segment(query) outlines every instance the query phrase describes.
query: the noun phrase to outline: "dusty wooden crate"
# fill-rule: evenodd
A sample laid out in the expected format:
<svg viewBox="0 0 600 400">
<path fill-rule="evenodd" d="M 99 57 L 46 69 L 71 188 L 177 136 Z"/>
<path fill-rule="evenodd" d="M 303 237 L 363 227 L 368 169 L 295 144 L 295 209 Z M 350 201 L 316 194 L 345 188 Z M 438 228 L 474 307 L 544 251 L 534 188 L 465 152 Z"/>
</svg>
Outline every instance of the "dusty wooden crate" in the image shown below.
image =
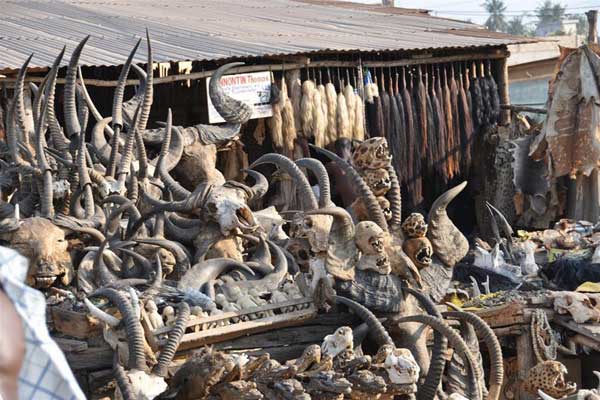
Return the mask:
<svg viewBox="0 0 600 400">
<path fill-rule="evenodd" d="M 251 308 L 238 312 L 228 312 L 218 315 L 204 318 L 192 319 L 186 324 L 186 332 L 181 341 L 178 351 L 182 351 L 196 348 L 262 332 L 300 325 L 316 316 L 317 312 L 311 298 L 300 298 L 285 302 L 272 304 Z M 168 334 L 173 327 L 162 327 L 146 335 L 151 347 L 160 349 L 166 343 Z M 148 325 L 144 324 L 145 331 L 149 332 Z M 255 316 L 263 314 L 260 319 Z"/>
</svg>

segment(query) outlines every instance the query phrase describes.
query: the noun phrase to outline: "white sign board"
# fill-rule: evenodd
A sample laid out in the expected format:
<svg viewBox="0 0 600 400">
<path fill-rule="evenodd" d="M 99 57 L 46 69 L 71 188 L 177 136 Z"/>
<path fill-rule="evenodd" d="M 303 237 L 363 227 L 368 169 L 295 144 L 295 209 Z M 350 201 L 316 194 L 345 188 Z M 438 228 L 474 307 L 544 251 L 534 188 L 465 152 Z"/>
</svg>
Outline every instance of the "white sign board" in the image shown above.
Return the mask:
<svg viewBox="0 0 600 400">
<path fill-rule="evenodd" d="M 272 108 L 270 103 L 271 79 L 269 71 L 260 72 L 230 75 L 221 77 L 220 82 L 224 92 L 230 96 L 236 99 L 244 102 L 252 107 L 252 119 L 270 117 L 272 116 Z M 216 123 L 225 122 L 214 107 L 208 94 L 209 92 L 210 77 L 206 81 L 209 118 L 209 123 Z"/>
</svg>

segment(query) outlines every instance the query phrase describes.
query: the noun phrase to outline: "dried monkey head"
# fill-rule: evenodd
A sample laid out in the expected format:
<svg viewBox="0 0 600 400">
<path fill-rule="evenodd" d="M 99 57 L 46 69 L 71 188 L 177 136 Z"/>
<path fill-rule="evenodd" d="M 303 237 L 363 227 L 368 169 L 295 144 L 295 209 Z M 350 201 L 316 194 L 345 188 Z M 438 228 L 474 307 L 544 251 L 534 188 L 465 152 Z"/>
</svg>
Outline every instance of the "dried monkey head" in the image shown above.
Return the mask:
<svg viewBox="0 0 600 400">
<path fill-rule="evenodd" d="M 419 269 L 424 268 L 431 265 L 432 261 L 433 248 L 430 241 L 425 237 L 418 237 L 414 238 L 410 238 L 403 242 L 403 250 L 413 262 Z"/>
<path fill-rule="evenodd" d="M 370 255 L 378 255 L 384 253 L 386 234 L 377 224 L 371 221 L 363 221 L 356 225 L 355 234 L 355 244 L 363 254 Z"/>
</svg>

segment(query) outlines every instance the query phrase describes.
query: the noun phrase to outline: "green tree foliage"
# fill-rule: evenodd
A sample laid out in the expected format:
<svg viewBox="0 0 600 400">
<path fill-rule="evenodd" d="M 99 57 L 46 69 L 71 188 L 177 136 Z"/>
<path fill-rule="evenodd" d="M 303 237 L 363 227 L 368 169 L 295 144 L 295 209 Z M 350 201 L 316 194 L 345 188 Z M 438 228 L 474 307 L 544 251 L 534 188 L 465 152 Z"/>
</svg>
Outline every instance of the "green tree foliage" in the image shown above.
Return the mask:
<svg viewBox="0 0 600 400">
<path fill-rule="evenodd" d="M 545 0 L 543 4 L 536 9 L 535 13 L 538 19 L 537 26 L 538 34 L 542 33 L 551 34 L 560 31 L 560 27 L 561 21 L 565 15 L 565 8 L 559 3 L 554 3 L 550 0 Z"/>
<path fill-rule="evenodd" d="M 508 27 L 504 14 L 506 10 L 506 6 L 502 0 L 486 0 L 482 5 L 489 14 L 489 16 L 485 23 L 485 25 L 489 30 L 501 32 L 506 32 Z"/>
<path fill-rule="evenodd" d="M 528 30 L 525 25 L 523 21 L 523 16 L 516 16 L 514 17 L 508 21 L 507 33 L 509 33 L 515 35 L 525 36 L 525 35 L 529 34 Z"/>
</svg>

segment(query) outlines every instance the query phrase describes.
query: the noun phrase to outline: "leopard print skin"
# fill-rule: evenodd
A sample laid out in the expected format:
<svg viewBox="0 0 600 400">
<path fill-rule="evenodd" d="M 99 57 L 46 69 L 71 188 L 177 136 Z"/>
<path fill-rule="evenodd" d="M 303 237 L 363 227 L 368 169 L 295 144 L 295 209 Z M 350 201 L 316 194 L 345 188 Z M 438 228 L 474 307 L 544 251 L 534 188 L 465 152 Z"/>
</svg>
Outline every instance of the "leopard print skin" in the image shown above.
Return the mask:
<svg viewBox="0 0 600 400">
<path fill-rule="evenodd" d="M 528 373 L 523 385 L 523 389 L 528 392 L 537 395 L 538 389 L 553 397 L 560 398 L 576 392 L 576 384 L 569 382 L 565 382 L 564 376 L 567 372 L 566 367 L 561 363 L 557 361 L 552 361 L 548 360 L 540 363 L 533 367 Z"/>
<path fill-rule="evenodd" d="M 390 190 L 391 186 L 391 180 L 387 169 L 381 168 L 377 169 L 368 169 L 363 172 L 362 176 L 366 183 L 372 191 L 375 196 L 383 196 Z"/>
<path fill-rule="evenodd" d="M 410 238 L 416 238 L 425 237 L 427 232 L 428 226 L 423 215 L 419 213 L 411 213 L 405 220 L 402 224 L 402 229 L 406 236 Z"/>
<path fill-rule="evenodd" d="M 386 168 L 391 161 L 391 156 L 389 152 L 387 141 L 384 137 L 374 137 L 359 144 L 356 148 L 352 156 L 352 165 L 360 171 L 367 169 L 375 169 Z"/>
</svg>

